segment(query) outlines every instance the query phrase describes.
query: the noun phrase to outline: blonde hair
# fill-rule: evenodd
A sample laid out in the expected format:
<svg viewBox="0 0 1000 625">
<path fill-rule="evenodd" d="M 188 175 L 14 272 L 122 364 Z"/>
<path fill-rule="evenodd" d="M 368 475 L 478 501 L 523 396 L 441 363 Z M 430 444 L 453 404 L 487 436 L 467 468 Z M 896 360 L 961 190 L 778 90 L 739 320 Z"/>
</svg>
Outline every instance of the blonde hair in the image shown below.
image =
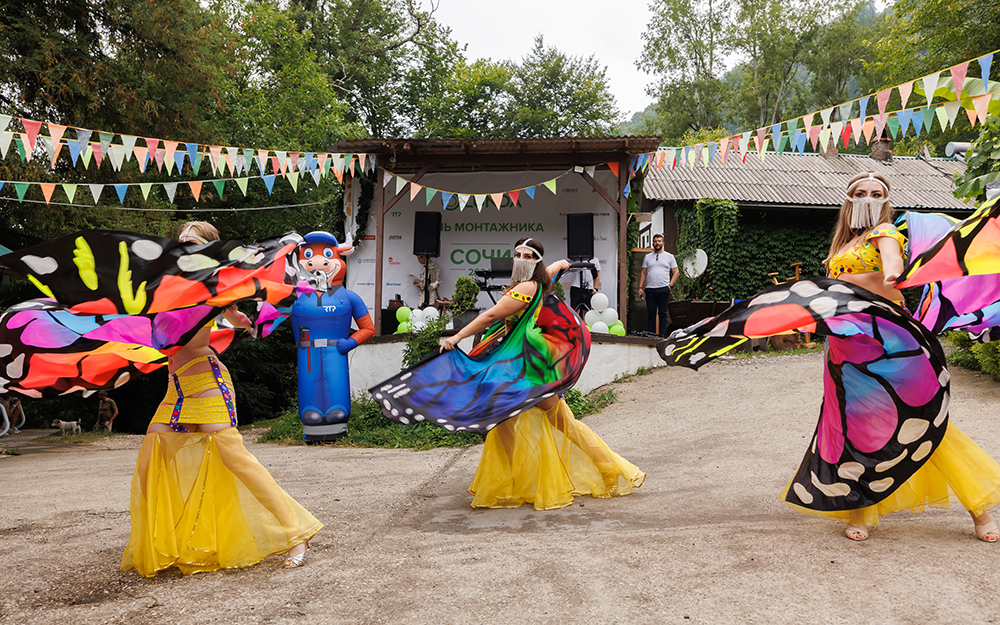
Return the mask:
<svg viewBox="0 0 1000 625">
<path fill-rule="evenodd" d="M 213 241 L 220 240 L 220 235 L 216 227 L 208 222 L 200 221 L 191 221 L 180 225 L 178 237 L 179 238 L 190 232 L 208 241 Z"/>
<path fill-rule="evenodd" d="M 828 255 L 822 263 L 828 268 L 830 259 L 852 240 L 857 235 L 850 226 L 853 203 L 845 197 L 834 227 L 831 245 Z M 884 185 L 886 197 L 888 197 L 891 189 L 889 182 L 881 173 L 864 171 L 859 173 L 849 180 L 847 187 L 848 191 L 858 182 L 867 180 L 870 176 Z M 883 205 L 879 218 L 875 223 L 867 228 L 861 233 L 862 237 L 875 229 L 881 223 L 892 223 L 894 211 L 890 201 L 886 201 Z"/>
</svg>

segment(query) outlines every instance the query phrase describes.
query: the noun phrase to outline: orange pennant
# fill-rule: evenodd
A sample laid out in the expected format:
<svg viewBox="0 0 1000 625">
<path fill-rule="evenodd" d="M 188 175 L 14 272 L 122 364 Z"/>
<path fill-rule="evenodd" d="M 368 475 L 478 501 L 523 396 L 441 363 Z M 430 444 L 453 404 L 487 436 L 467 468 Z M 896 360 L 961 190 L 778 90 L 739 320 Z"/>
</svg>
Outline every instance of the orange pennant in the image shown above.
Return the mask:
<svg viewBox="0 0 1000 625">
<path fill-rule="evenodd" d="M 423 188 L 421 185 L 411 182 L 410 185 L 410 196 L 411 202 Z"/>
<path fill-rule="evenodd" d="M 616 178 L 619 177 L 619 164 L 616 162 L 609 162 L 607 164 Z"/>
<path fill-rule="evenodd" d="M 196 201 L 198 201 L 200 197 L 200 193 L 202 186 L 202 181 L 189 181 L 188 183 L 190 187 L 193 196 Z"/>
<path fill-rule="evenodd" d="M 43 195 L 47 204 L 49 203 L 54 190 L 57 184 L 54 183 L 38 183 L 42 190 Z"/>
<path fill-rule="evenodd" d="M 982 95 L 971 98 L 973 106 L 980 123 L 985 123 L 987 115 L 989 114 L 988 109 L 993 93 L 987 93 Z"/>
<path fill-rule="evenodd" d="M 496 208 L 499 210 L 501 206 L 504 193 L 499 193 L 489 194 L 489 196 L 492 200 Z"/>
</svg>

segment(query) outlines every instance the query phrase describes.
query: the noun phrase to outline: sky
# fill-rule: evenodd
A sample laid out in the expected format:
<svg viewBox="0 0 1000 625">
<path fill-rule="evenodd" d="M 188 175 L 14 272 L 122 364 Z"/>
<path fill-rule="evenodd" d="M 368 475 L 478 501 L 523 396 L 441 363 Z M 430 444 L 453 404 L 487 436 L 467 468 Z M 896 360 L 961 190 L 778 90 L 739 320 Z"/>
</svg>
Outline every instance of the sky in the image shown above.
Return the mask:
<svg viewBox="0 0 1000 625">
<path fill-rule="evenodd" d="M 461 44 L 468 44 L 465 55 L 470 59 L 482 58 L 519 61 L 531 51 L 535 35 L 542 34 L 546 47 L 555 47 L 568 55 L 584 57 L 594 55 L 600 64 L 607 67 L 608 82 L 624 121 L 629 120 L 633 113 L 644 110 L 652 101 L 644 90 L 653 80 L 651 76 L 638 70 L 634 65 L 642 50 L 641 34 L 649 20 L 647 0 L 441 0 L 435 15 L 436 19 L 452 29 L 452 37 Z"/>
</svg>

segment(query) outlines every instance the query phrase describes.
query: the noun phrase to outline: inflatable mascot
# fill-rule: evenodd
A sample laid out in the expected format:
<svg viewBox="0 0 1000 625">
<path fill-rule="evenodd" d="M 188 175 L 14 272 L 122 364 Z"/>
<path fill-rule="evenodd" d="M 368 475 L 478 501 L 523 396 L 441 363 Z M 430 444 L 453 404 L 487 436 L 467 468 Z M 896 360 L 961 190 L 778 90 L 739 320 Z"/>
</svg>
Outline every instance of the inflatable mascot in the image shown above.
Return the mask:
<svg viewBox="0 0 1000 625">
<path fill-rule="evenodd" d="M 366 307 L 357 294 L 343 287 L 346 270 L 342 257 L 354 252 L 354 248 L 348 241 L 341 247 L 334 236 L 327 232 L 318 231 L 307 234 L 299 249 L 299 264 L 316 278 L 317 292 L 300 295 L 292 307 L 291 324 L 297 338 L 298 396 L 299 415 L 304 427 L 304 439 L 308 441 L 330 441 L 346 435 L 351 402 L 347 353 L 374 335 L 374 326 Z M 351 329 L 352 318 L 360 328 L 352 334 Z"/>
</svg>

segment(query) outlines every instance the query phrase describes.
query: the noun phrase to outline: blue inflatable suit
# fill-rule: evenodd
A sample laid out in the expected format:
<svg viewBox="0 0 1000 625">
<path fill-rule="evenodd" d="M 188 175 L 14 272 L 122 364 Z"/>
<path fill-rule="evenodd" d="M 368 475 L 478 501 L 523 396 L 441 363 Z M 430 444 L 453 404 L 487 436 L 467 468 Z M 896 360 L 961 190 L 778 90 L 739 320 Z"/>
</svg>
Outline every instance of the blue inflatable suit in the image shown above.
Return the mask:
<svg viewBox="0 0 1000 625">
<path fill-rule="evenodd" d="M 374 335 L 374 325 L 364 303 L 357 294 L 342 287 L 347 268 L 341 257 L 355 251 L 349 243 L 341 247 L 335 237 L 328 232 L 313 232 L 306 235 L 300 249 L 299 262 L 305 270 L 317 277 L 319 285 L 316 293 L 301 294 L 292 307 L 290 318 L 297 342 L 298 392 L 299 413 L 306 441 L 331 441 L 346 435 L 351 402 L 347 353 Z M 357 323 L 358 331 L 351 332 L 352 320 Z"/>
</svg>

